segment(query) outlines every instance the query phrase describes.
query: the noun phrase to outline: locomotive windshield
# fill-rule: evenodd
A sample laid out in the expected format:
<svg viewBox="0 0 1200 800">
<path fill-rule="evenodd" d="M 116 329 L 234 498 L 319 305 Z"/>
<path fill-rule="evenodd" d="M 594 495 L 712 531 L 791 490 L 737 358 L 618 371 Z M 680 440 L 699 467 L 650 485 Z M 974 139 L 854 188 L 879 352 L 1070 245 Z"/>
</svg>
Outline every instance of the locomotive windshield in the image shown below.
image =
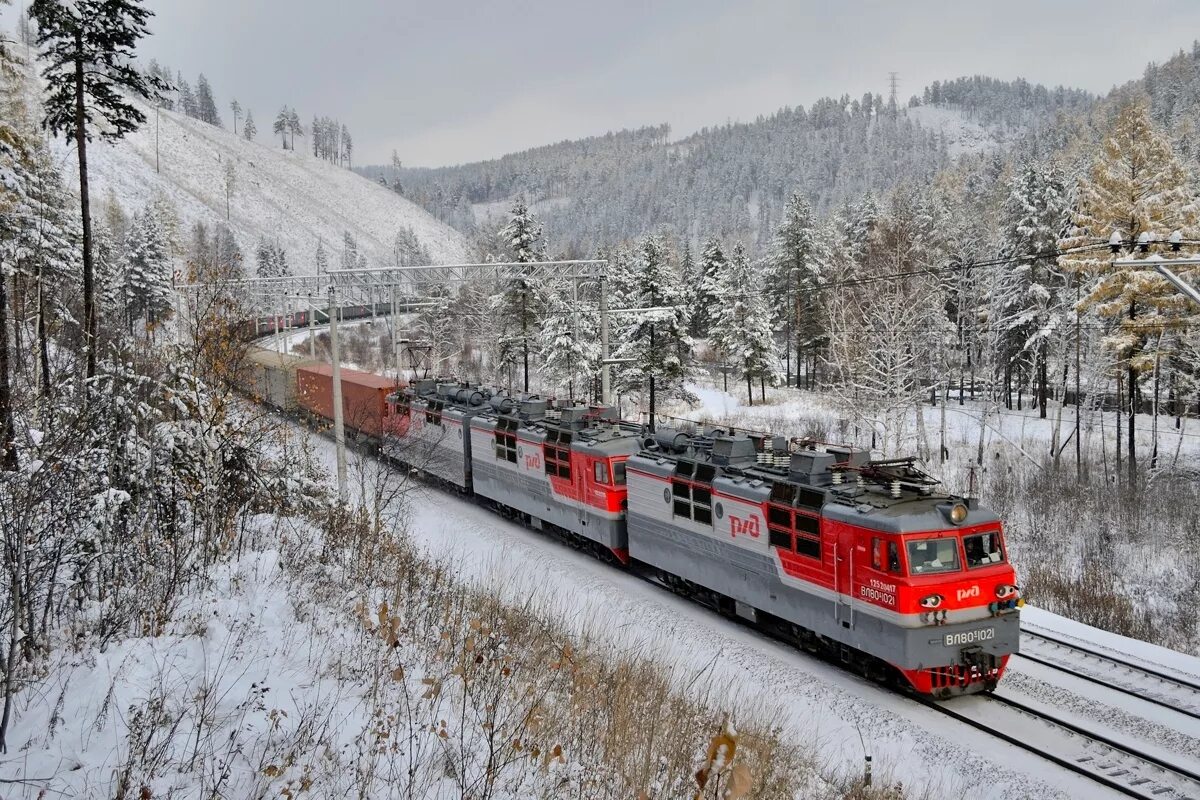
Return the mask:
<svg viewBox="0 0 1200 800">
<path fill-rule="evenodd" d="M 996 564 L 1004 561 L 1003 548 L 999 533 L 995 532 L 990 532 L 964 536 L 964 544 L 967 566 L 971 568 Z"/>
<path fill-rule="evenodd" d="M 958 542 L 957 538 L 912 540 L 907 543 L 910 574 L 917 575 L 956 571 L 960 569 Z"/>
</svg>

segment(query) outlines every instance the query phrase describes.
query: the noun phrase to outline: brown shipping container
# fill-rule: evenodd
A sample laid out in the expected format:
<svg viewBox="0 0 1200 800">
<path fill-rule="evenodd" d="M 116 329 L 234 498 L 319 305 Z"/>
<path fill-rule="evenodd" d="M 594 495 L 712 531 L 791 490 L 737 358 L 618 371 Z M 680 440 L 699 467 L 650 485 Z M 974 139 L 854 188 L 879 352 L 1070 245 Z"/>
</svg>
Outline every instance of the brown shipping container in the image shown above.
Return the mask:
<svg viewBox="0 0 1200 800">
<path fill-rule="evenodd" d="M 341 376 L 344 422 L 347 429 L 358 430 L 373 436 L 380 436 L 388 410 L 385 397 L 397 388 L 394 380 L 377 375 L 342 367 Z M 332 364 L 306 364 L 296 369 L 298 404 L 310 412 L 333 420 L 332 380 Z"/>
</svg>

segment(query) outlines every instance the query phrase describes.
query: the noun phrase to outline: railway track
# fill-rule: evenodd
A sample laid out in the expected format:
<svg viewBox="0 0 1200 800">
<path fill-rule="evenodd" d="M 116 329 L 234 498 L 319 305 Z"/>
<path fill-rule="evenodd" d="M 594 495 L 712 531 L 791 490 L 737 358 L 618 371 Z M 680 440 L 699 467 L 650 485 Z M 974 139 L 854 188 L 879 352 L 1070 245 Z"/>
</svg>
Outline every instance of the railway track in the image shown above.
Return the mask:
<svg viewBox="0 0 1200 800">
<path fill-rule="evenodd" d="M 1051 635 L 1023 628 L 1020 658 L 1037 663 L 1158 706 L 1164 707 L 1191 718 L 1200 720 L 1200 681 L 1193 681 L 1182 675 L 1174 674 L 1057 638 Z"/>
<path fill-rule="evenodd" d="M 1200 800 L 1200 773 L 1140 750 L 1135 747 L 1054 716 L 1050 713 L 1004 695 L 994 694 L 961 698 L 949 703 L 921 702 L 939 712 L 1009 743 L 1124 796 L 1146 800 Z"/>
</svg>

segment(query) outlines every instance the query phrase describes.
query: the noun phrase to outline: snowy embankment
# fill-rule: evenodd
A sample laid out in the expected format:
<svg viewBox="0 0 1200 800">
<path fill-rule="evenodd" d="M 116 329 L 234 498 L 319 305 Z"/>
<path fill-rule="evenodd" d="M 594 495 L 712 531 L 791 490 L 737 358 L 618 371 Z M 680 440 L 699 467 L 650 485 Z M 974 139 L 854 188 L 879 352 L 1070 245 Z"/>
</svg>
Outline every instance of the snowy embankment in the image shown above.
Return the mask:
<svg viewBox="0 0 1200 800">
<path fill-rule="evenodd" d="M 186 242 L 190 226 L 199 221 L 211 225 L 228 221 L 249 266 L 253 263 L 253 250 L 260 238 L 283 247 L 294 274 L 313 274 L 316 245 L 322 242 L 332 268 L 338 265 L 345 231 L 352 235 L 370 267 L 394 264 L 393 241 L 402 226 L 411 229 L 435 263 L 462 263 L 470 260 L 470 249 L 464 236 L 397 194 L 349 170 L 312 157 L 305 138 L 296 139 L 297 151 L 282 150 L 279 139 L 266 132 L 267 109 L 259 109 L 263 130 L 252 143 L 226 129 L 134 101 L 148 118 L 141 128 L 115 144 L 97 140 L 88 149 L 92 200 L 103 201 L 110 190 L 130 215 L 158 195 L 172 202 L 181 220 L 180 237 Z M 65 173 L 68 185 L 78 186 L 74 146 L 56 139 L 54 152 Z M 226 214 L 226 168 L 231 161 L 234 167 L 234 186 Z"/>
</svg>

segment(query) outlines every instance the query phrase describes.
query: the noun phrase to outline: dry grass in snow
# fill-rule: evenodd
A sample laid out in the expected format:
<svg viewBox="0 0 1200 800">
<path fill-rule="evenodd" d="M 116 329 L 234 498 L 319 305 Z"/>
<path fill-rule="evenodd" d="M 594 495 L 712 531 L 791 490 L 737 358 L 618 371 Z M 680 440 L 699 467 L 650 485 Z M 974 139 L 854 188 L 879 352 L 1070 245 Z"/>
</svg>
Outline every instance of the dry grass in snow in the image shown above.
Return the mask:
<svg viewBox="0 0 1200 800">
<path fill-rule="evenodd" d="M 624 652 L 598 631 L 569 637 L 555 621 L 562 609 L 485 584 L 466 582 L 451 564 L 432 560 L 413 549 L 402 531 L 382 525 L 371 514 L 338 512 L 317 520 L 260 516 L 154 637 L 124 639 L 100 648 L 83 634 L 50 665 L 47 680 L 23 694 L 12 749 L 2 761 L 6 798 L 69 796 L 85 798 L 333 797 L 458 798 L 784 798 L 901 797 L 895 788 L 876 795 L 821 765 L 818 754 L 782 734 L 777 711 L 690 675 L 678 675 L 651 654 Z"/>
</svg>

